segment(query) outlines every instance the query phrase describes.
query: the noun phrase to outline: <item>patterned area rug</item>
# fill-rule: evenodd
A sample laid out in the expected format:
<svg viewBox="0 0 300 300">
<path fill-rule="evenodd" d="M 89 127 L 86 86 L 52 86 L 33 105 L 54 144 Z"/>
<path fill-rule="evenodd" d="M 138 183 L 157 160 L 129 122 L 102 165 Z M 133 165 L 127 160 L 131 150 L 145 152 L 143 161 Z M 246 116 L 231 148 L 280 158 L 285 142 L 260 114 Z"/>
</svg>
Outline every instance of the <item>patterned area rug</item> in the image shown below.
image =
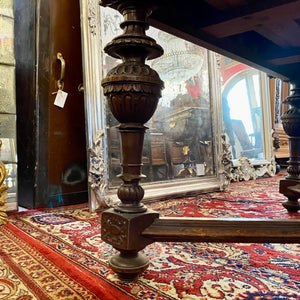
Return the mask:
<svg viewBox="0 0 300 300">
<path fill-rule="evenodd" d="M 100 234 L 101 229 L 100 218 L 101 213 L 90 214 L 86 205 L 54 209 L 29 211 L 10 215 L 8 224 L 0 228 L 0 299 L 18 300 L 41 299 L 100 299 L 104 300 L 117 299 L 183 299 L 187 300 L 230 299 L 300 299 L 300 244 L 228 244 L 206 243 L 155 243 L 146 247 L 144 252 L 150 259 L 151 264 L 148 270 L 143 273 L 138 281 L 130 282 L 121 282 L 108 267 L 108 258 L 116 252 L 112 247 L 101 241 Z M 278 181 L 280 177 L 268 178 L 245 182 L 233 183 L 229 192 L 212 193 L 183 199 L 174 199 L 152 203 L 148 205 L 165 216 L 213 217 L 300 218 L 300 213 L 288 214 L 281 204 L 285 199 L 278 191 Z"/>
</svg>

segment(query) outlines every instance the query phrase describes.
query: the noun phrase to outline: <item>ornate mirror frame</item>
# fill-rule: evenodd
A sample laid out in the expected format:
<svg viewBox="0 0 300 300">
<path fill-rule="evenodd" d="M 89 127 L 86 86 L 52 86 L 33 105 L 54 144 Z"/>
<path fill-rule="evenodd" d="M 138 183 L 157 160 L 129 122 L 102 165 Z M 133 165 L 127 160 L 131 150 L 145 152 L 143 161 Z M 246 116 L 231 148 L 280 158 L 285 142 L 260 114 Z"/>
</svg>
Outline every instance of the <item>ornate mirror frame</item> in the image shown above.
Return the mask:
<svg viewBox="0 0 300 300">
<path fill-rule="evenodd" d="M 110 207 L 119 202 L 116 192 L 118 188 L 108 188 L 108 170 L 107 159 L 106 122 L 105 118 L 106 110 L 105 99 L 100 83 L 103 78 L 102 71 L 103 49 L 101 42 L 101 17 L 100 12 L 101 8 L 98 1 L 94 0 L 85 1 L 81 0 L 81 17 L 82 39 L 84 90 L 86 117 L 86 128 L 88 148 L 89 182 L 89 203 L 91 211 L 108 206 Z M 211 112 L 213 139 L 213 152 L 215 169 L 214 176 L 207 176 L 194 178 L 187 180 L 181 179 L 171 180 L 159 183 L 144 183 L 143 186 L 145 193 L 143 202 L 168 197 L 180 196 L 202 192 L 208 192 L 226 189 L 230 182 L 230 172 L 224 163 L 227 155 L 225 141 L 222 135 L 222 122 L 220 88 L 219 56 L 208 50 Z"/>
<path fill-rule="evenodd" d="M 248 180 L 257 178 L 266 175 L 270 176 L 274 176 L 276 172 L 276 165 L 274 156 L 273 152 L 272 135 L 271 113 L 270 104 L 270 96 L 269 79 L 266 73 L 253 69 L 248 69 L 237 73 L 233 76 L 240 76 L 240 78 L 244 78 L 239 74 L 244 72 L 255 73 L 259 74 L 259 87 L 261 107 L 261 125 L 262 137 L 263 155 L 263 159 L 250 159 L 246 157 L 240 157 L 232 161 L 232 170 L 230 176 L 232 181 Z M 226 83 L 224 86 L 224 91 L 226 88 Z"/>
</svg>

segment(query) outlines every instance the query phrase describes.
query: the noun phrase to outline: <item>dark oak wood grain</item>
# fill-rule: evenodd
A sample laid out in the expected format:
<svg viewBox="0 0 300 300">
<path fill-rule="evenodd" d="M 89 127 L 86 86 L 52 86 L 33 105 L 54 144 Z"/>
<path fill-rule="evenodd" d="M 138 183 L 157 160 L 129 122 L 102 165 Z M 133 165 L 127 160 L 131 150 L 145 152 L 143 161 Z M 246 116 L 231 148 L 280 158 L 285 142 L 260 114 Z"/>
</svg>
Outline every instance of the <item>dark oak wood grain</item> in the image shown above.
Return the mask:
<svg viewBox="0 0 300 300">
<path fill-rule="evenodd" d="M 148 228 L 143 231 L 142 236 L 158 241 L 171 242 L 169 241 L 201 242 L 215 242 L 262 243 L 266 242 L 279 243 L 300 243 L 300 220 L 285 220 L 257 219 L 229 218 L 225 219 L 199 218 L 186 218 L 182 217 L 178 218 L 168 217 L 156 219 Z"/>
</svg>

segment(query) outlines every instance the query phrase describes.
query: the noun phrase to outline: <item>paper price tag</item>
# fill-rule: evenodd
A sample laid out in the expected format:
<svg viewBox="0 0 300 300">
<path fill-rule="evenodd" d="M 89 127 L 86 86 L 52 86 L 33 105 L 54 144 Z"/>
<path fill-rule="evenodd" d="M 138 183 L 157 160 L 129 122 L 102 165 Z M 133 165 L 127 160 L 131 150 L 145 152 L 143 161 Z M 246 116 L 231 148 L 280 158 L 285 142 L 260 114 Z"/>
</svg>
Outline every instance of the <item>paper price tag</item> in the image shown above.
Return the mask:
<svg viewBox="0 0 300 300">
<path fill-rule="evenodd" d="M 64 107 L 68 93 L 65 92 L 61 90 L 59 90 L 56 95 L 55 102 L 54 100 L 54 105 L 55 105 L 62 108 Z"/>
<path fill-rule="evenodd" d="M 201 176 L 205 175 L 205 165 L 203 164 L 196 164 L 196 170 L 197 176 Z"/>
</svg>

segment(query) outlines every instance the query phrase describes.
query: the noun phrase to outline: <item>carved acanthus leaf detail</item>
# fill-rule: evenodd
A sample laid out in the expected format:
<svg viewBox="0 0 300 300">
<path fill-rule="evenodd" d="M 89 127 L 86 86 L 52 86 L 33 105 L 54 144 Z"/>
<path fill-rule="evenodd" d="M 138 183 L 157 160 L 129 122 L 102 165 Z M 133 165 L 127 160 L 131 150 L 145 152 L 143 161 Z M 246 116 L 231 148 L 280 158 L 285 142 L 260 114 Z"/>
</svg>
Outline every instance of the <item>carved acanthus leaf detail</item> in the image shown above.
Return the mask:
<svg viewBox="0 0 300 300">
<path fill-rule="evenodd" d="M 238 181 L 243 180 L 247 181 L 251 179 L 256 179 L 259 177 L 266 175 L 270 176 L 274 176 L 276 172 L 276 165 L 275 160 L 273 157 L 270 163 L 263 163 L 263 162 L 260 164 L 255 166 L 251 163 L 247 157 L 242 157 L 237 160 L 237 163 L 233 169 L 231 175 L 232 173 L 232 181 Z"/>
<path fill-rule="evenodd" d="M 102 208 L 112 207 L 120 201 L 114 201 L 107 196 L 107 186 L 106 181 L 105 174 L 107 167 L 105 162 L 104 153 L 103 142 L 104 134 L 104 130 L 99 130 L 93 143 L 93 148 L 89 148 L 90 156 L 90 161 L 89 174 L 88 181 L 90 185 L 92 195 L 91 195 L 93 203 L 97 203 L 97 206 L 94 205 L 93 210 L 97 209 Z"/>
</svg>

